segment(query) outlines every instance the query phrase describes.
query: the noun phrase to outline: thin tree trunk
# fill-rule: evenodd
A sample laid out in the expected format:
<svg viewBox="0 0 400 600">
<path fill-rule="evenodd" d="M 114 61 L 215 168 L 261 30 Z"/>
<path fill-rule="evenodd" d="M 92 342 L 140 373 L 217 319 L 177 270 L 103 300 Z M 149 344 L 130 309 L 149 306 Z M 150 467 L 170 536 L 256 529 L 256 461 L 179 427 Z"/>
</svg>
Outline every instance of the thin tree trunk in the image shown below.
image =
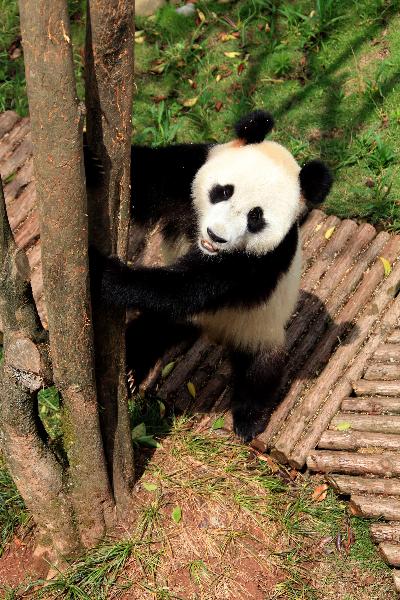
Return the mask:
<svg viewBox="0 0 400 600">
<path fill-rule="evenodd" d="M 64 488 L 62 467 L 43 439 L 37 412 L 37 391 L 46 383 L 51 372 L 48 357 L 47 335 L 41 327 L 32 296 L 29 280 L 29 265 L 24 252 L 16 247 L 7 217 L 2 185 L 0 181 L 0 313 L 2 317 L 4 332 L 4 359 L 0 374 L 0 405 L 1 445 L 9 469 L 28 509 L 32 513 L 39 528 L 37 554 L 45 554 L 51 562 L 59 562 L 62 556 L 71 554 L 78 550 L 80 544 L 73 517 L 73 510 Z"/>
<path fill-rule="evenodd" d="M 113 503 L 105 462 L 99 423 L 93 365 L 93 348 L 87 254 L 88 223 L 82 145 L 82 111 L 77 102 L 69 24 L 66 0 L 20 0 L 20 13 L 34 153 L 34 164 L 40 219 L 44 284 L 48 317 L 54 381 L 61 393 L 64 407 L 65 443 L 69 461 L 68 482 L 83 543 L 89 546 L 102 537 L 106 529 L 107 520 L 111 518 Z"/>
<path fill-rule="evenodd" d="M 91 152 L 101 161 L 104 173 L 95 193 L 89 193 L 90 237 L 94 244 L 106 254 L 115 254 L 126 260 L 131 195 L 130 186 L 130 160 L 131 118 L 133 87 L 133 44 L 134 2 L 130 0 L 88 0 L 85 70 L 87 119 L 87 138 Z M 107 457 L 109 472 L 119 515 L 126 519 L 131 507 L 131 496 L 134 483 L 134 463 L 128 409 L 128 398 L 126 381 L 124 332 L 126 315 L 124 310 L 109 311 L 98 305 L 93 297 L 97 390 L 99 402 L 102 407 L 101 422 Z"/>
</svg>

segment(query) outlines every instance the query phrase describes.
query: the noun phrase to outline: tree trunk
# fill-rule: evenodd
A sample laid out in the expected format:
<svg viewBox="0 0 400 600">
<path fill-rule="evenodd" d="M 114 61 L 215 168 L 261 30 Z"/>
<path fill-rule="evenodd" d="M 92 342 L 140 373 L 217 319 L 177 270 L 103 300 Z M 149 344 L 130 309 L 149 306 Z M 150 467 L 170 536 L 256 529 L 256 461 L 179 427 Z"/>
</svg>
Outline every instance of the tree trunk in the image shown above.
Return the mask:
<svg viewBox="0 0 400 600">
<path fill-rule="evenodd" d="M 60 556 L 71 555 L 79 549 L 79 539 L 74 523 L 72 507 L 64 488 L 62 467 L 47 445 L 39 422 L 37 410 L 37 391 L 48 382 L 50 370 L 48 351 L 47 334 L 41 327 L 32 296 L 29 280 L 29 265 L 24 252 L 16 247 L 7 217 L 2 185 L 0 180 L 0 313 L 2 317 L 4 336 L 4 359 L 0 374 L 0 393 L 1 447 L 10 471 L 27 507 L 34 516 L 39 529 L 37 551 L 41 548 L 51 562 L 59 562 Z"/>
<path fill-rule="evenodd" d="M 131 117 L 133 90 L 133 43 L 134 3 L 130 0 L 87 0 L 87 29 L 85 57 L 86 100 L 87 114 L 87 138 L 90 151 L 100 160 L 104 173 L 94 193 L 89 190 L 90 240 L 104 253 L 117 255 L 126 261 L 131 197 L 130 183 L 131 133 Z M 128 409 L 128 397 L 125 373 L 125 311 L 115 309 L 111 312 L 98 304 L 93 297 L 93 313 L 95 337 L 97 394 L 101 408 L 101 424 L 106 450 L 109 473 L 119 516 L 125 519 L 129 517 L 132 490 L 134 483 L 134 463 Z"/>
<path fill-rule="evenodd" d="M 40 217 L 44 286 L 48 315 L 51 353 L 54 381 L 62 396 L 64 411 L 64 437 L 69 463 L 67 480 L 75 511 L 75 517 L 84 545 L 91 545 L 103 536 L 112 515 L 113 501 L 106 469 L 99 422 L 93 366 L 93 347 L 87 253 L 88 237 L 88 225 L 82 145 L 82 110 L 77 101 L 73 65 L 69 20 L 66 0 L 20 0 L 20 13 L 34 153 L 34 166 Z"/>
</svg>

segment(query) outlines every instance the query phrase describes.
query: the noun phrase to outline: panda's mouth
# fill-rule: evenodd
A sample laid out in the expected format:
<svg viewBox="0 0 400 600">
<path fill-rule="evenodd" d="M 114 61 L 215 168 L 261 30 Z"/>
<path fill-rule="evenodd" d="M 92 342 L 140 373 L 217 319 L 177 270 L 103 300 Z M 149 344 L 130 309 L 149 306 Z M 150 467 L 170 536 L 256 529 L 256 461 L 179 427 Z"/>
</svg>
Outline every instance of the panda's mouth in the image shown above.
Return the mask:
<svg viewBox="0 0 400 600">
<path fill-rule="evenodd" d="M 213 243 L 206 239 L 201 239 L 200 243 L 202 247 L 203 248 L 208 252 L 212 254 L 218 253 L 219 249 L 218 247 L 213 244 Z"/>
</svg>

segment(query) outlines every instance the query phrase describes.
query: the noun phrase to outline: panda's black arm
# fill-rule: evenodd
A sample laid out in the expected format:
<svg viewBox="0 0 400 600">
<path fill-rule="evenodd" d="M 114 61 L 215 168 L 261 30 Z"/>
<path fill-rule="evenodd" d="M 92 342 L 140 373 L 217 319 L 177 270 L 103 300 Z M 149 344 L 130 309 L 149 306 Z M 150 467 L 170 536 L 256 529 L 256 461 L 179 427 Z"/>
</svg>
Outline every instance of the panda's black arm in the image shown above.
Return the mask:
<svg viewBox="0 0 400 600">
<path fill-rule="evenodd" d="M 95 262 L 92 255 L 91 266 L 94 262 L 94 281 L 91 292 L 96 296 L 100 296 L 102 301 L 111 306 L 133 307 L 158 312 L 164 312 L 174 319 L 185 317 L 202 311 L 233 304 L 243 298 L 243 294 L 240 290 L 244 282 L 236 267 L 236 278 L 229 266 L 225 268 L 222 262 L 212 263 L 212 258 L 210 261 L 192 256 L 187 256 L 181 261 L 170 267 L 148 268 L 130 268 L 114 258 L 96 257 Z"/>
<path fill-rule="evenodd" d="M 211 257 L 205 256 L 199 249 L 194 249 L 172 266 L 155 268 L 130 268 L 116 259 L 104 257 L 91 250 L 91 273 L 93 294 L 109 304 L 144 309 L 159 312 L 167 312 L 171 318 L 179 318 L 195 314 L 205 310 L 212 310 L 226 306 L 252 306 L 267 298 L 275 288 L 281 275 L 288 270 L 295 254 L 298 242 L 298 227 L 295 223 L 277 248 L 262 256 L 249 255 L 243 252 L 234 252 Z"/>
</svg>

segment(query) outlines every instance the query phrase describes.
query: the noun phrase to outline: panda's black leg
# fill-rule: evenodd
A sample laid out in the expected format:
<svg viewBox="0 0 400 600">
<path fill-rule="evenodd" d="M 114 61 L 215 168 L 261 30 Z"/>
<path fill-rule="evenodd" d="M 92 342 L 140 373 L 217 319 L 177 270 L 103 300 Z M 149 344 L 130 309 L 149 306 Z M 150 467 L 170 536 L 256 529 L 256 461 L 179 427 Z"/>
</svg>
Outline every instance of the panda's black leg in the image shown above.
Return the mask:
<svg viewBox="0 0 400 600">
<path fill-rule="evenodd" d="M 192 325 L 184 323 L 179 323 L 169 319 L 164 314 L 149 312 L 144 312 L 129 323 L 126 330 L 126 338 L 127 368 L 133 372 L 136 385 L 144 380 L 149 371 L 160 357 L 171 347 L 185 340 L 194 341 L 198 335 L 198 331 Z"/>
<path fill-rule="evenodd" d="M 282 349 L 269 350 L 254 354 L 236 351 L 231 353 L 231 359 L 233 371 L 233 385 L 232 410 L 234 431 L 244 442 L 248 442 L 264 430 L 271 414 L 278 402 L 278 389 L 282 374 L 285 355 Z"/>
</svg>

